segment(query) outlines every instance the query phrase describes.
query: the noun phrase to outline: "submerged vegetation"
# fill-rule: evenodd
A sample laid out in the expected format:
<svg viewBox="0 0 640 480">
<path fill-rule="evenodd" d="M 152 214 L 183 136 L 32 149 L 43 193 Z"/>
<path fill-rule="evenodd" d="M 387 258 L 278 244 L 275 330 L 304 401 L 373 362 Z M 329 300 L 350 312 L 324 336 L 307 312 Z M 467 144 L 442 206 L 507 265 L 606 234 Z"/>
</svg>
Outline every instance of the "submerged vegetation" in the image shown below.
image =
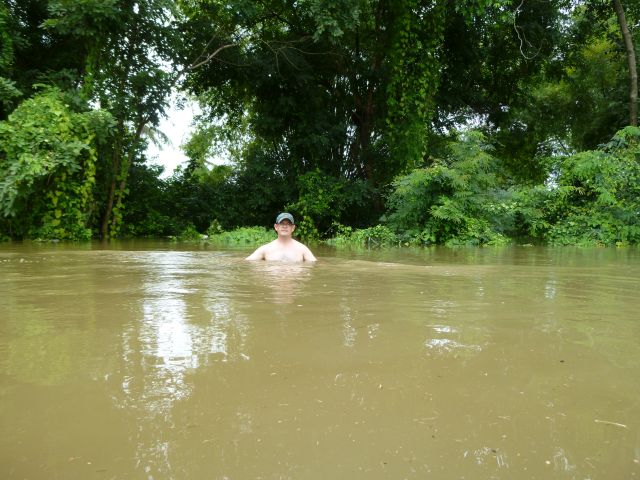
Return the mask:
<svg viewBox="0 0 640 480">
<path fill-rule="evenodd" d="M 252 245 L 273 239 L 272 220 L 279 211 L 290 210 L 297 219 L 297 235 L 306 241 L 324 241 L 337 246 L 501 245 L 513 242 L 564 245 L 628 245 L 640 243 L 640 131 L 637 126 L 636 34 L 640 11 L 634 2 L 569 1 L 529 2 L 502 0 L 446 2 L 361 0 L 278 2 L 144 0 L 137 2 L 71 2 L 60 0 L 27 0 L 0 4 L 0 239 L 69 239 L 129 237 L 166 237 L 231 245 Z M 179 90 L 202 108 L 193 120 L 194 132 L 182 147 L 189 161 L 167 179 L 160 168 L 147 164 L 147 144 L 164 140 L 158 121 L 169 112 L 169 97 Z M 229 161 L 215 164 L 222 151 Z"/>
</svg>

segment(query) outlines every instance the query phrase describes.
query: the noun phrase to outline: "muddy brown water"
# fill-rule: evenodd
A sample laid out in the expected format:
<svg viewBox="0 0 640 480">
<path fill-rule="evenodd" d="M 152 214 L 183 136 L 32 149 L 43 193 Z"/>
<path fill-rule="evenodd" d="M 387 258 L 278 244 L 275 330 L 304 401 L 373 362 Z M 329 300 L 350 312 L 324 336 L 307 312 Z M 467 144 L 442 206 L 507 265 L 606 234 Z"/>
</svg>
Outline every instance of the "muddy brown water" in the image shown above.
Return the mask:
<svg viewBox="0 0 640 480">
<path fill-rule="evenodd" d="M 0 244 L 0 479 L 640 479 L 640 251 L 636 249 L 570 249 L 528 248 L 340 252 L 316 246 L 317 265 L 244 262 L 249 250 L 150 242 L 72 245 Z"/>
</svg>

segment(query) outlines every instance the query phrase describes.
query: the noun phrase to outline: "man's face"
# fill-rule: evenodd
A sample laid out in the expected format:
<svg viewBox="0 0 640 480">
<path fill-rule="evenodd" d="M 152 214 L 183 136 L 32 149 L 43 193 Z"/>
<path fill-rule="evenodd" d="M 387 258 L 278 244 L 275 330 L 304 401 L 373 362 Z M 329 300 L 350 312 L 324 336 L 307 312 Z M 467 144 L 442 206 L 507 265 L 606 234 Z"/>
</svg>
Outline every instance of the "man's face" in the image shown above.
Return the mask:
<svg viewBox="0 0 640 480">
<path fill-rule="evenodd" d="M 279 223 L 280 224 L 275 224 L 274 227 L 278 234 L 279 235 L 291 235 L 295 229 L 295 225 L 294 225 L 288 220 L 286 219 Z"/>
</svg>

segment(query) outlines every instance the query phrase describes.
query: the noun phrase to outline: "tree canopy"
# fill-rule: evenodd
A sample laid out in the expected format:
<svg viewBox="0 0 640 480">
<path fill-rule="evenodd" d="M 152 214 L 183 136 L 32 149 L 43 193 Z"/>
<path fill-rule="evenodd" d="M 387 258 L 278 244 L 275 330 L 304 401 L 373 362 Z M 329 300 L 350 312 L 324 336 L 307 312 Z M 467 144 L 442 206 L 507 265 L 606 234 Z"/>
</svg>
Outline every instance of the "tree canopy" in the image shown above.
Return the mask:
<svg viewBox="0 0 640 480">
<path fill-rule="evenodd" d="M 632 172 L 635 131 L 623 130 L 637 115 L 636 28 L 640 9 L 634 2 L 583 1 L 475 0 L 436 2 L 421 0 L 249 0 L 139 0 L 135 1 L 5 0 L 0 7 L 0 235 L 9 238 L 105 238 L 126 235 L 167 235 L 270 224 L 275 212 L 289 208 L 300 218 L 298 232 L 307 238 L 325 238 L 381 223 L 399 239 L 414 243 L 497 243 L 509 240 L 575 242 L 586 236 L 597 243 L 636 243 L 633 196 L 618 199 L 614 168 Z M 195 132 L 183 147 L 190 162 L 167 180 L 146 163 L 146 143 L 163 135 L 156 130 L 175 90 L 198 102 L 203 113 L 194 118 Z M 558 234 L 568 214 L 595 205 L 603 230 L 614 224 L 615 235 Z M 573 167 L 594 161 L 611 197 L 564 195 L 568 187 L 581 189 Z M 214 158 L 224 149 L 230 162 L 215 166 Z M 611 142 L 625 143 L 625 149 L 612 150 Z"/>
</svg>

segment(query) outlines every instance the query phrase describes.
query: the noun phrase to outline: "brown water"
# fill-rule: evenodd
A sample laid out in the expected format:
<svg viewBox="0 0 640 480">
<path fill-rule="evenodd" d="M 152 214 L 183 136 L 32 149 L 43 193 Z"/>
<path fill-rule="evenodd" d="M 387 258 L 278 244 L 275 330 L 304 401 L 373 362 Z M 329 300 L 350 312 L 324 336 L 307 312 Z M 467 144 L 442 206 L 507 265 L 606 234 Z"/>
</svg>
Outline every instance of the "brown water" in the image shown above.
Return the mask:
<svg viewBox="0 0 640 480">
<path fill-rule="evenodd" d="M 543 249 L 529 248 L 399 251 L 352 254 L 314 249 L 320 260 L 316 265 L 251 263 L 242 260 L 247 251 L 140 242 L 131 244 L 68 246 L 0 245 L 0 479 L 640 479 L 640 251 L 632 249 Z"/>
</svg>

